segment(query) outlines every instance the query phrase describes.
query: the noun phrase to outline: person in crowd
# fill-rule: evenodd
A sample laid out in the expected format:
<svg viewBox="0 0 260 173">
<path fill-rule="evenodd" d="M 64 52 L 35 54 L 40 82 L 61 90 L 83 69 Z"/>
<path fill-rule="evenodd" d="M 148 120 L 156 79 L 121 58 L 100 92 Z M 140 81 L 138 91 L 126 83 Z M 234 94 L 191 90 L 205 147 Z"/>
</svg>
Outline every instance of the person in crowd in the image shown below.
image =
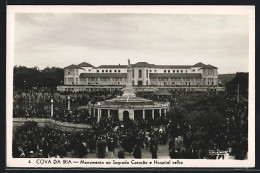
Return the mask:
<svg viewBox="0 0 260 173">
<path fill-rule="evenodd" d="M 157 152 L 156 147 L 153 143 L 150 147 L 150 151 L 152 155 L 152 159 L 157 159 Z"/>
<path fill-rule="evenodd" d="M 134 150 L 133 155 L 135 159 L 141 159 L 142 157 L 140 146 L 136 145 L 135 146 Z"/>
<path fill-rule="evenodd" d="M 108 145 L 108 157 L 109 159 L 113 159 L 114 157 L 114 147 L 115 145 L 114 140 L 111 136 L 108 140 L 107 147 Z"/>
<path fill-rule="evenodd" d="M 125 158 L 124 149 L 120 149 L 118 152 L 118 158 L 120 159 L 124 159 Z"/>
</svg>

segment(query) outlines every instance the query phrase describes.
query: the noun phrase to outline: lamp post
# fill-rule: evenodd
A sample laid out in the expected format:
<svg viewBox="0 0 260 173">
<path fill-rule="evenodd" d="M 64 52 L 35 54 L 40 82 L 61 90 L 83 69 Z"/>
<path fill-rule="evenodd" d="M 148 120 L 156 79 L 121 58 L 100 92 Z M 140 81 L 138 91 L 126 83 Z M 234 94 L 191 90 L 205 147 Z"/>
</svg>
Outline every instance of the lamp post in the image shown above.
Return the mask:
<svg viewBox="0 0 260 173">
<path fill-rule="evenodd" d="M 68 110 L 70 110 L 70 96 L 68 96 Z"/>
<path fill-rule="evenodd" d="M 26 94 L 26 81 L 24 81 L 24 91 Z"/>
<path fill-rule="evenodd" d="M 53 115 L 53 99 L 51 99 L 51 119 Z"/>
</svg>

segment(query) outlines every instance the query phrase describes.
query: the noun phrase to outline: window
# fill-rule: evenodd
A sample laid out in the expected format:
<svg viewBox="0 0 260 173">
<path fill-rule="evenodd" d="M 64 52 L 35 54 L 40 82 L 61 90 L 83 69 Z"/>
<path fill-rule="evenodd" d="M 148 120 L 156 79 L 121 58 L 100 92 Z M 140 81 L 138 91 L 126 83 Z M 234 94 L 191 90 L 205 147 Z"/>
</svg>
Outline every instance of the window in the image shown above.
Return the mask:
<svg viewBox="0 0 260 173">
<path fill-rule="evenodd" d="M 109 70 L 106 70 L 106 74 L 108 71 Z"/>
<path fill-rule="evenodd" d="M 110 74 L 112 71 L 113 70 L 109 70 Z"/>
<path fill-rule="evenodd" d="M 139 69 L 139 78 L 142 78 L 142 71 L 143 70 Z"/>
<path fill-rule="evenodd" d="M 67 73 L 70 74 L 70 72 Z"/>
<path fill-rule="evenodd" d="M 187 69 L 186 72 L 187 74 Z"/>
<path fill-rule="evenodd" d="M 175 70 L 173 70 L 173 73 L 175 73 Z"/>
<path fill-rule="evenodd" d="M 166 70 L 164 70 L 164 73 L 166 73 Z"/>
<path fill-rule="evenodd" d="M 117 70 L 114 70 L 114 72 L 117 72 Z"/>
<path fill-rule="evenodd" d="M 148 78 L 148 70 L 146 70 L 146 78 Z"/>
<path fill-rule="evenodd" d="M 179 71 L 182 73 L 183 73 L 183 70 Z"/>
<path fill-rule="evenodd" d="M 69 83 L 71 81 L 73 81 L 73 78 L 68 78 Z"/>
<path fill-rule="evenodd" d="M 170 73 L 170 70 L 168 70 L 168 73 Z"/>
<path fill-rule="evenodd" d="M 195 72 L 194 68 L 192 71 Z"/>
<path fill-rule="evenodd" d="M 101 71 L 104 72 L 104 70 Z"/>
<path fill-rule="evenodd" d="M 91 70 L 92 69 L 87 70 L 90 72 Z"/>
<path fill-rule="evenodd" d="M 177 73 L 179 73 L 179 70 L 177 70 Z"/>
<path fill-rule="evenodd" d="M 134 77 L 134 73 L 135 71 L 133 69 L 132 74 L 133 79 Z"/>
<path fill-rule="evenodd" d="M 155 74 L 157 71 L 158 70 L 154 70 Z"/>
<path fill-rule="evenodd" d="M 99 70 L 97 70 L 97 73 L 99 73 Z"/>
<path fill-rule="evenodd" d="M 118 70 L 118 73 L 122 72 L 120 71 L 122 70 Z"/>
<path fill-rule="evenodd" d="M 152 70 L 149 70 L 149 72 L 152 72 Z"/>
</svg>

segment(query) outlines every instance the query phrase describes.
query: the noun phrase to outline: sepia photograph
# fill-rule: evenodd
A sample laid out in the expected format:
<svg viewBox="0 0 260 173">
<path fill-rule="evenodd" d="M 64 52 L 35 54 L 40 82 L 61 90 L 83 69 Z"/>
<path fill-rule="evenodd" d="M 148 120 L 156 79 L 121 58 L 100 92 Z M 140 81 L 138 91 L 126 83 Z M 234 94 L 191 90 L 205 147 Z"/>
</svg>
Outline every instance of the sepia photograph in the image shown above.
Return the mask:
<svg viewBox="0 0 260 173">
<path fill-rule="evenodd" d="M 255 167 L 255 46 L 255 25 L 254 6 L 107 6 L 39 6 L 7 6 L 7 13 L 7 135 L 7 167 L 47 167 L 72 168 L 78 167 L 89 168 L 103 167 L 112 168 L 138 168 L 155 167 L 159 168 L 198 167 Z"/>
</svg>

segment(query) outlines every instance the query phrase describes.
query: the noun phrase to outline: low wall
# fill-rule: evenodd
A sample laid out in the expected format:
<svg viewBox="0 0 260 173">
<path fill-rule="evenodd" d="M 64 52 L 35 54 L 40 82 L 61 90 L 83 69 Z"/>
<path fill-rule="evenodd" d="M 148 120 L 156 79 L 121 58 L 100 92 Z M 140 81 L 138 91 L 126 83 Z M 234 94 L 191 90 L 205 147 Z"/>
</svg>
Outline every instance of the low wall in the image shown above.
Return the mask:
<svg viewBox="0 0 260 173">
<path fill-rule="evenodd" d="M 65 131 L 83 131 L 92 127 L 91 125 L 81 124 L 77 124 L 65 122 L 56 121 L 51 119 L 37 118 L 27 118 L 29 119 L 21 118 L 13 118 L 13 128 L 15 132 L 16 130 L 16 128 L 22 125 L 26 122 L 30 121 L 34 121 L 38 123 L 38 126 L 43 127 L 46 125 L 50 125 L 51 127 Z"/>
</svg>

